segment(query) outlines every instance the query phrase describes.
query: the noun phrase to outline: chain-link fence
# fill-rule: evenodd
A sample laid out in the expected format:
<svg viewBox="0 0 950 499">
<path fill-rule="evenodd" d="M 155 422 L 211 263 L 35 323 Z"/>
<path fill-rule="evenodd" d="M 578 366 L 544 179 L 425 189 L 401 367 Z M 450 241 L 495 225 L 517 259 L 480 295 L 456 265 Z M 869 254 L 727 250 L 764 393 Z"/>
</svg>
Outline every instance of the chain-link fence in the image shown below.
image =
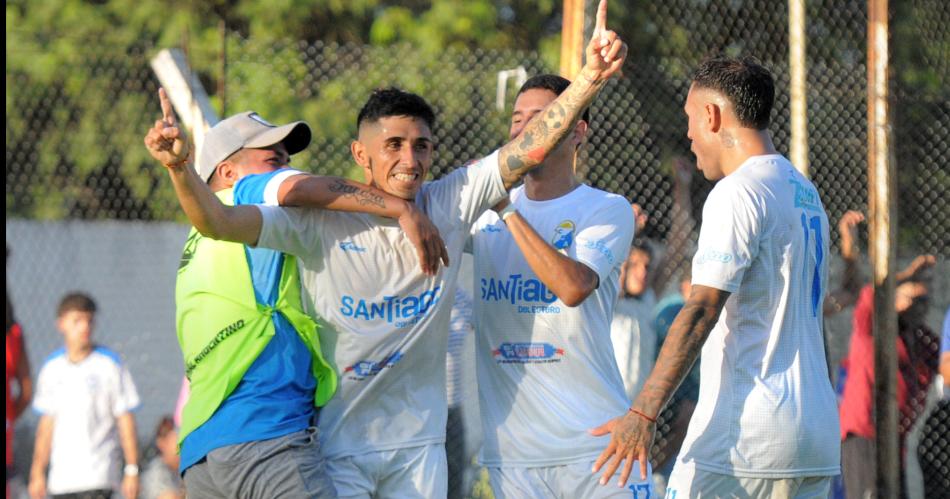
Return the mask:
<svg viewBox="0 0 950 499">
<path fill-rule="evenodd" d="M 13 250 L 8 281 L 18 317 L 24 325 L 35 376 L 43 358 L 60 343 L 51 323 L 55 302 L 67 289 L 88 288 L 103 301 L 102 338 L 126 357 L 143 394 L 141 435 L 172 408 L 182 370 L 174 340 L 172 274 L 186 228 L 164 170 L 150 161 L 141 143 L 144 132 L 159 115 L 156 80 L 147 64 L 157 47 L 116 48 L 110 41 L 72 46 L 70 56 L 52 64 L 46 54 L 71 41 L 68 34 L 55 41 L 7 27 L 6 199 L 8 244 Z M 305 119 L 314 129 L 314 142 L 293 160 L 295 166 L 321 174 L 360 177 L 349 152 L 357 112 L 371 89 L 392 84 L 424 95 L 437 110 L 435 178 L 503 144 L 516 85 L 506 86 L 505 109 L 496 109 L 497 73 L 522 66 L 529 75 L 552 71 L 537 53 L 453 48 L 428 55 L 408 46 L 377 47 L 307 42 L 265 43 L 232 35 L 226 39 L 226 60 L 199 54 L 191 59 L 217 106 L 231 113 L 252 108 L 272 122 Z M 633 41 L 623 80 L 611 82 L 592 107 L 591 132 L 580 172 L 593 186 L 624 195 L 651 216 L 643 235 L 660 243 L 674 236 L 675 162 L 691 159 L 682 109 L 691 68 L 706 55 L 721 52 L 756 56 L 776 73 L 778 88 L 771 129 L 778 150 L 787 153 L 790 137 L 787 9 L 773 1 L 699 2 L 678 0 L 645 3 L 642 22 L 627 38 Z M 950 4 L 941 0 L 915 0 L 896 7 L 892 75 L 895 157 L 898 173 L 899 251 L 904 264 L 919 253 L 938 255 L 928 324 L 936 330 L 950 300 L 950 202 L 950 171 L 944 158 L 950 157 L 950 28 Z M 808 121 L 810 170 L 833 223 L 848 209 L 867 210 L 866 5 L 861 1 L 825 1 L 808 2 Z M 676 454 L 678 418 L 685 412 L 677 401 L 664 414 L 654 456 L 657 464 Z M 850 329 L 849 309 L 828 321 L 829 357 L 836 368 L 847 352 Z M 701 223 L 701 207 L 712 185 L 696 173 L 687 179 L 692 217 Z M 468 458 L 477 450 L 478 413 L 463 410 Z M 467 471 L 466 495 L 486 496 L 475 467 Z M 29 416 L 22 424 L 18 441 L 27 455 L 32 439 Z M 948 448 L 947 431 L 942 438 L 924 434 L 922 448 Z M 465 401 L 475 400 L 473 379 L 468 377 Z M 926 427 L 946 428 L 950 423 L 943 417 Z M 679 272 L 675 265 L 659 279 L 670 279 Z M 941 462 L 926 452 L 922 462 Z M 19 459 L 16 466 L 22 473 L 28 464 Z M 470 351 L 465 368 L 473 372 Z"/>
</svg>

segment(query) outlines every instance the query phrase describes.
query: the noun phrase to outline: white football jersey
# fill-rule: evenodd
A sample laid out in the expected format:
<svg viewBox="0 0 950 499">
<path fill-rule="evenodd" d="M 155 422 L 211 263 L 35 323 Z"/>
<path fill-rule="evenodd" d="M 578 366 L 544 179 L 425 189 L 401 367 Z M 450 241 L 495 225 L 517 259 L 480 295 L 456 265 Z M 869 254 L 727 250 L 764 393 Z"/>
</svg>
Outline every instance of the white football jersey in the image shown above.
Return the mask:
<svg viewBox="0 0 950 499">
<path fill-rule="evenodd" d="M 36 412 L 53 418 L 52 443 L 47 486 L 50 495 L 97 489 L 118 489 L 121 481 L 121 464 L 123 460 L 116 422 L 116 418 L 139 407 L 140 400 L 130 374 L 116 353 L 103 347 L 96 347 L 86 358 L 75 364 L 69 360 L 64 349 L 59 349 L 48 357 L 39 373 L 33 407 Z"/>
<path fill-rule="evenodd" d="M 732 293 L 702 350 L 700 394 L 677 464 L 692 463 L 697 469 L 741 477 L 782 478 L 839 474 L 840 439 L 836 401 L 827 372 L 822 333 L 822 303 L 828 281 L 829 222 L 815 186 L 780 155 L 751 157 L 733 173 L 717 183 L 705 203 L 698 249 L 693 261 L 692 283 Z"/>
<path fill-rule="evenodd" d="M 560 198 L 546 201 L 530 201 L 521 186 L 511 193 L 511 203 L 545 240 L 569 257 L 590 267 L 599 276 L 599 286 L 580 306 L 569 308 L 543 283 L 531 269 L 504 222 L 493 212 L 486 212 L 473 228 L 477 375 L 484 439 L 480 462 L 486 466 L 548 466 L 571 463 L 596 457 L 609 442 L 609 437 L 592 438 L 587 431 L 625 412 L 628 405 L 610 341 L 610 322 L 619 289 L 619 272 L 629 250 L 633 234 L 633 214 L 625 198 L 582 185 Z"/>
<path fill-rule="evenodd" d="M 306 310 L 320 321 L 319 333 L 323 355 L 339 373 L 339 390 L 319 414 L 323 455 L 333 458 L 444 442 L 447 416 L 446 385 L 446 355 L 450 313 L 464 245 L 475 220 L 485 210 L 507 195 L 498 167 L 497 152 L 469 167 L 459 168 L 439 180 L 425 184 L 416 197 L 416 203 L 436 225 L 447 248 L 451 264 L 432 277 L 422 274 L 416 251 L 396 221 L 366 214 L 292 208 L 260 207 L 264 218 L 258 245 L 298 256 Z"/>
</svg>

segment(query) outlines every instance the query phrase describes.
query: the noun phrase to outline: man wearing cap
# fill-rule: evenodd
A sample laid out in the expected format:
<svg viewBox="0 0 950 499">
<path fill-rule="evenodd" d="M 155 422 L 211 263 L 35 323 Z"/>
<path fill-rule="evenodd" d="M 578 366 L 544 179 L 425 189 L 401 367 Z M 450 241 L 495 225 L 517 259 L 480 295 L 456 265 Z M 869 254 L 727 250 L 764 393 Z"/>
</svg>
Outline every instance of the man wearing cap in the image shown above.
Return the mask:
<svg viewBox="0 0 950 499">
<path fill-rule="evenodd" d="M 320 412 L 321 445 L 334 486 L 342 498 L 444 498 L 447 494 L 445 439 L 447 413 L 445 361 L 452 295 L 459 277 L 458 265 L 446 266 L 433 276 L 421 275 L 411 264 L 411 250 L 402 234 L 388 222 L 369 215 L 265 206 L 226 206 L 217 201 L 186 166 L 188 146 L 177 127 L 168 123 L 152 144 L 154 156 L 168 166 L 169 174 L 185 212 L 202 233 L 220 235 L 224 239 L 278 249 L 299 257 L 307 310 L 320 315 L 322 347 L 340 377 L 338 394 Z M 507 192 L 568 136 L 579 116 L 623 63 L 627 47 L 614 32 L 605 32 L 589 43 L 587 63 L 576 80 L 511 142 L 467 168 L 458 168 L 434 182 L 424 182 L 433 162 L 435 113 L 422 97 L 394 88 L 375 90 L 356 117 L 357 138 L 350 144 L 354 161 L 363 168 L 366 183 L 419 206 L 439 228 L 453 259 L 460 259 L 469 231 L 480 214 L 507 196 Z"/>
<path fill-rule="evenodd" d="M 316 406 L 324 406 L 336 389 L 336 374 L 323 358 L 314 321 L 302 311 L 296 258 L 279 252 L 211 239 L 192 229 L 183 252 L 176 285 L 177 329 L 192 394 L 184 407 L 180 433 L 181 468 L 190 497 L 333 497 L 337 494 L 326 473 L 315 425 Z M 294 204 L 371 213 L 399 219 L 407 234 L 438 251 L 442 244 L 434 227 L 414 206 L 374 189 L 340 179 L 318 177 L 287 168 L 289 156 L 306 149 L 312 133 L 303 121 L 275 127 L 253 112 L 244 112 L 225 119 L 207 133 L 196 167 L 200 177 L 225 204 Z M 151 147 L 162 129 L 152 129 L 145 143 Z M 166 118 L 171 115 L 166 95 L 160 92 Z"/>
</svg>

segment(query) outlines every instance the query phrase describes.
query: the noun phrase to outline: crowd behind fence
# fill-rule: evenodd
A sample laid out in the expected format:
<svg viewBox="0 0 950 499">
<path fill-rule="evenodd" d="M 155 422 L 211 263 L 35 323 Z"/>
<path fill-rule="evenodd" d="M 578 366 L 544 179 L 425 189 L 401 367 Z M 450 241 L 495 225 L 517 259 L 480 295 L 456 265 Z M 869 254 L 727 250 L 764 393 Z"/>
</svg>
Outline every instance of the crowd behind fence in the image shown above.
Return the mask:
<svg viewBox="0 0 950 499">
<path fill-rule="evenodd" d="M 185 233 L 179 225 L 153 222 L 185 222 L 163 169 L 148 158 L 141 137 L 158 116 L 157 81 L 147 63 L 156 46 L 122 54 L 106 44 L 82 47 L 67 66 L 47 67 L 42 58 L 48 41 L 12 29 L 21 44 L 7 47 L 6 188 L 7 235 L 13 253 L 8 288 L 24 327 L 35 375 L 44 357 L 60 344 L 52 328 L 53 303 L 65 291 L 84 283 L 109 282 L 101 329 L 110 329 L 109 308 L 151 313 L 129 318 L 130 337 L 107 336 L 128 347 L 129 362 L 143 387 L 145 428 L 171 409 L 183 369 L 174 339 L 172 315 L 155 318 L 155 311 L 173 315 L 171 283 L 123 269 L 121 265 L 173 264 Z M 212 97 L 230 113 L 252 108 L 273 123 L 304 119 L 313 127 L 314 140 L 306 151 L 295 157 L 293 165 L 318 174 L 360 177 L 349 151 L 357 111 L 372 88 L 395 85 L 424 95 L 437 109 L 435 177 L 488 153 L 507 140 L 507 119 L 517 86 L 507 85 L 505 110 L 494 107 L 498 72 L 521 67 L 530 75 L 552 71 L 535 52 L 450 49 L 436 58 L 421 57 L 411 46 L 376 47 L 305 42 L 262 43 L 231 34 L 227 40 L 227 62 L 221 86 L 214 83 L 221 77 L 213 63 L 195 66 L 209 91 L 223 87 L 227 94 Z M 619 194 L 641 205 L 651 217 L 643 235 L 663 242 L 668 236 L 672 221 L 673 162 L 691 158 L 683 108 L 690 68 L 706 54 L 718 51 L 753 55 L 770 67 L 777 77 L 777 98 L 770 129 L 780 151 L 787 153 L 790 137 L 787 25 L 775 22 L 774 1 L 709 2 L 699 14 L 685 15 L 692 1 L 651 2 L 648 15 L 678 29 L 651 35 L 696 47 L 687 57 L 659 43 L 654 53 L 641 53 L 633 46 L 622 79 L 610 82 L 592 107 L 591 133 L 577 173 L 592 185 Z M 950 300 L 950 202 L 950 91 L 949 6 L 941 0 L 916 0 L 901 8 L 923 19 L 912 32 L 895 32 L 895 46 L 908 47 L 909 57 L 893 57 L 894 158 L 898 173 L 898 250 L 902 263 L 925 252 L 938 256 L 929 321 L 936 330 Z M 807 92 L 810 175 L 818 188 L 833 224 L 849 209 L 867 211 L 867 130 L 864 2 L 818 2 L 808 2 Z M 102 240 L 91 237 L 106 224 L 114 231 L 153 231 L 172 242 L 138 249 L 145 256 L 131 263 L 118 256 L 133 244 L 112 232 Z M 828 324 L 829 356 L 834 367 L 846 353 L 850 323 L 845 313 Z M 702 203 L 712 186 L 697 171 L 691 184 L 692 217 L 700 223 Z M 126 293 L 121 289 L 151 287 L 157 281 L 170 288 L 156 294 Z M 100 252 L 94 272 L 76 269 L 92 260 L 74 253 Z M 27 456 L 32 442 L 20 436 L 21 456 Z M 477 412 L 468 411 L 465 425 L 477 425 Z M 132 342 L 163 345 L 138 350 Z M 21 433 L 30 434 L 31 418 L 25 419 Z M 468 482 L 477 482 L 477 467 L 468 472 Z M 465 401 L 476 399 L 470 381 Z M 833 252 L 837 251 L 838 235 L 833 231 Z M 660 440 L 656 452 L 670 452 Z"/>
</svg>

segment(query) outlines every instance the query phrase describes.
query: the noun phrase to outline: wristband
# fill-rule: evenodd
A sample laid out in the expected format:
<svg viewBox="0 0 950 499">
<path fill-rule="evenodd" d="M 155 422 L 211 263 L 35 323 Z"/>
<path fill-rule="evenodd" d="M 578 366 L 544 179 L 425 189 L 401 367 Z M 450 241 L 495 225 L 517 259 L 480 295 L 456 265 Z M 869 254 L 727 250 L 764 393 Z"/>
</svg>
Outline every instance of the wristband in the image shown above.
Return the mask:
<svg viewBox="0 0 950 499">
<path fill-rule="evenodd" d="M 506 207 L 501 210 L 497 212 L 498 216 L 500 217 L 502 221 L 506 221 L 506 219 L 517 211 L 513 204 L 509 203 Z"/>
<path fill-rule="evenodd" d="M 638 410 L 633 408 L 629 408 L 629 412 L 631 412 L 644 418 L 654 424 L 657 422 L 656 418 L 653 418 Z"/>
<path fill-rule="evenodd" d="M 139 469 L 138 465 L 134 464 L 126 464 L 123 470 L 124 476 L 139 476 Z"/>
</svg>

